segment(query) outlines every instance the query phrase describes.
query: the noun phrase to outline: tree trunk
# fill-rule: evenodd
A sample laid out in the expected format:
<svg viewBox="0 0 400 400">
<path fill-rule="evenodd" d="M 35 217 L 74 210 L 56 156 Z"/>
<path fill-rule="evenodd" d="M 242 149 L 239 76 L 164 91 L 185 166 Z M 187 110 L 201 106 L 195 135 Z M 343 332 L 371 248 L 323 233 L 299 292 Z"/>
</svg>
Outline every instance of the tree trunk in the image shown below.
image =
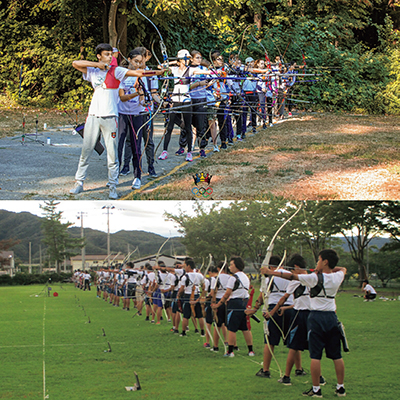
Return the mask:
<svg viewBox="0 0 400 400">
<path fill-rule="evenodd" d="M 258 14 L 258 13 L 254 15 L 254 22 L 257 27 L 257 29 L 261 29 L 262 25 L 262 21 L 261 14 Z"/>
<path fill-rule="evenodd" d="M 118 35 L 116 27 L 116 19 L 118 7 L 117 0 L 111 0 L 111 3 L 108 16 L 108 25 L 109 43 L 112 47 L 116 47 L 118 38 Z"/>
<path fill-rule="evenodd" d="M 108 43 L 108 2 L 109 4 L 108 0 L 103 0 L 103 13 L 102 17 L 103 33 L 103 43 Z"/>
<path fill-rule="evenodd" d="M 122 53 L 122 54 L 126 55 L 128 53 L 127 42 L 127 16 L 124 12 L 127 8 L 127 3 L 125 0 L 124 2 L 120 4 L 119 9 L 120 11 L 117 15 L 117 29 L 118 35 L 117 42 L 117 46 Z"/>
</svg>

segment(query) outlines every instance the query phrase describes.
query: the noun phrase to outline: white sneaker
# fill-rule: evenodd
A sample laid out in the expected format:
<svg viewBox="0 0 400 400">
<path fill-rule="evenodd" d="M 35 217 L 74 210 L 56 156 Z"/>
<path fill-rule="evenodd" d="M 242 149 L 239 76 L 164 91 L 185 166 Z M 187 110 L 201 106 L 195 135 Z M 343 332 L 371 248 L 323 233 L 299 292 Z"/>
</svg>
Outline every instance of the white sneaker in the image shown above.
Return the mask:
<svg viewBox="0 0 400 400">
<path fill-rule="evenodd" d="M 168 158 L 168 153 L 167 151 L 163 151 L 159 157 L 157 158 L 160 160 L 164 160 Z"/>
<path fill-rule="evenodd" d="M 116 187 L 115 185 L 110 185 L 109 194 L 109 198 L 115 200 L 119 198 L 117 197 L 119 197 L 117 192 Z"/>
<path fill-rule="evenodd" d="M 273 127 L 273 123 L 270 123 L 269 126 L 272 127 Z"/>
<path fill-rule="evenodd" d="M 141 185 L 141 180 L 139 178 L 135 178 L 132 183 L 132 189 L 140 189 Z"/>
<path fill-rule="evenodd" d="M 83 182 L 81 182 L 77 181 L 75 184 L 74 188 L 70 190 L 70 194 L 74 194 L 75 195 L 80 193 L 83 192 Z"/>
<path fill-rule="evenodd" d="M 186 161 L 191 162 L 193 161 L 192 153 L 190 152 L 188 152 L 186 156 Z"/>
<path fill-rule="evenodd" d="M 215 152 L 219 152 L 220 151 L 218 145 L 214 145 L 213 151 Z"/>
</svg>

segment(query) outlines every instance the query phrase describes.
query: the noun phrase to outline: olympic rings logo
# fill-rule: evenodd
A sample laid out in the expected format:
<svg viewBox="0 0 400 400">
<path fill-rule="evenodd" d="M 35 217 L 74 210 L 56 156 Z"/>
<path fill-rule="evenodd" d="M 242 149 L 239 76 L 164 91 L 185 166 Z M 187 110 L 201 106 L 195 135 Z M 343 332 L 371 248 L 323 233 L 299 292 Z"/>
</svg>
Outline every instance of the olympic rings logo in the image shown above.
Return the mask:
<svg viewBox="0 0 400 400">
<path fill-rule="evenodd" d="M 204 198 L 208 198 L 213 193 L 213 189 L 210 187 L 206 188 L 202 187 L 198 188 L 197 187 L 193 187 L 192 189 L 192 193 L 197 197 L 199 198 L 203 197 Z"/>
</svg>

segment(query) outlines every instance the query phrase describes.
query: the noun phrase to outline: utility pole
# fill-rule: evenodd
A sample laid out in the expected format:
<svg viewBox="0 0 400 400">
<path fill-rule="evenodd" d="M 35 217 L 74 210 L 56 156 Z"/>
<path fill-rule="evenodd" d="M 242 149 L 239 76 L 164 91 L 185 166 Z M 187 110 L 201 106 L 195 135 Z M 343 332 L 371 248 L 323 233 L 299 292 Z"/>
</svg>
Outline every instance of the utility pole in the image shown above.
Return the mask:
<svg viewBox="0 0 400 400">
<path fill-rule="evenodd" d="M 31 242 L 29 242 L 29 274 L 33 273 L 32 272 L 31 256 Z"/>
<path fill-rule="evenodd" d="M 81 237 L 83 240 L 84 236 L 84 232 L 83 217 L 86 213 L 82 212 L 79 212 L 77 218 L 81 220 Z M 82 267 L 82 271 L 84 271 L 86 262 L 85 259 L 85 247 L 84 245 L 81 249 Z"/>
<path fill-rule="evenodd" d="M 115 209 L 116 208 L 112 205 L 105 205 L 107 206 L 103 206 L 102 209 L 106 209 L 107 210 L 106 215 L 107 213 L 107 255 L 109 259 L 110 253 L 110 217 L 110 210 Z"/>
</svg>

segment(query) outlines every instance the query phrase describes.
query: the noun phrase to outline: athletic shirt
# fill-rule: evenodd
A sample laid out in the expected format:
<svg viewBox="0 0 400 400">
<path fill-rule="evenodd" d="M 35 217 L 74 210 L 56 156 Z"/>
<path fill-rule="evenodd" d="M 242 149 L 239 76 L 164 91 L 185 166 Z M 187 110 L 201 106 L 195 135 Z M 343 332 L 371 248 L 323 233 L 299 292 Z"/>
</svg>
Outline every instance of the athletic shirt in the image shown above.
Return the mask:
<svg viewBox="0 0 400 400">
<path fill-rule="evenodd" d="M 228 280 L 229 282 L 230 275 L 229 275 L 225 273 L 221 273 L 218 279 L 219 285 L 218 285 L 216 297 L 217 299 L 221 299 L 225 293 L 227 288 Z M 217 284 L 217 279 L 216 277 L 212 283 L 211 289 L 215 289 Z"/>
<path fill-rule="evenodd" d="M 367 291 L 371 293 L 372 294 L 376 294 L 376 292 L 374 288 L 369 284 L 368 284 L 364 287 L 364 291 Z"/>
<path fill-rule="evenodd" d="M 181 278 L 184 276 L 185 272 L 185 270 L 181 268 L 176 268 L 173 275 L 172 273 L 172 277 L 173 276 L 171 285 L 174 286 L 174 292 L 175 292 L 179 291 Z"/>
<path fill-rule="evenodd" d="M 187 102 L 191 100 L 189 94 L 189 83 L 184 83 L 184 79 L 174 79 L 174 86 L 171 98 L 173 102 Z M 184 75 L 189 78 L 189 68 L 185 68 L 183 71 L 178 68 L 180 67 L 171 67 L 170 69 L 172 72 L 173 76 L 177 77 L 181 77 Z"/>
<path fill-rule="evenodd" d="M 191 294 L 192 292 L 193 285 L 195 286 L 195 290 L 194 294 L 196 295 L 200 293 L 200 287 L 203 283 L 204 281 L 204 277 L 202 274 L 195 272 L 188 272 L 182 277 L 180 287 L 184 286 L 184 293 L 187 294 Z"/>
<path fill-rule="evenodd" d="M 134 273 L 134 274 L 128 277 L 127 282 L 127 283 L 132 284 L 137 283 L 137 281 L 136 272 L 133 270 L 129 270 L 129 272 Z"/>
<path fill-rule="evenodd" d="M 276 276 L 275 276 L 272 284 L 270 289 L 271 293 L 270 292 L 268 304 L 277 304 L 282 297 L 283 297 L 286 292 L 289 282 L 289 281 Z M 293 305 L 293 299 L 291 295 L 286 301 L 284 305 Z M 289 273 L 291 272 L 281 268 L 276 271 L 285 273 Z M 268 276 L 265 283 L 267 289 L 269 284 L 270 279 Z"/>
<path fill-rule="evenodd" d="M 327 296 L 334 297 L 336 294 L 344 278 L 344 271 L 338 271 L 338 272 L 327 274 L 323 272 L 323 284 Z M 325 293 L 322 289 L 317 297 L 310 298 L 311 310 L 324 311 L 336 311 L 336 304 L 334 298 L 328 298 L 324 297 Z M 298 275 L 299 281 L 302 285 L 312 288 L 318 284 L 318 277 L 316 273 L 306 275 L 302 274 Z"/>
<path fill-rule="evenodd" d="M 189 92 L 191 98 L 194 99 L 205 99 L 207 96 L 207 91 L 205 86 L 199 86 L 189 91 L 191 92 Z M 200 82 L 205 80 L 205 75 L 195 75 L 197 79 L 194 79 L 190 80 L 191 85 L 192 84 L 196 82 Z M 195 69 L 200 69 L 205 71 L 209 70 L 203 66 L 199 66 L 190 68 L 189 73 L 190 76 L 193 76 L 192 71 Z"/>
<path fill-rule="evenodd" d="M 294 293 L 296 289 L 300 286 L 300 282 L 298 281 L 290 281 L 288 285 L 286 291 L 287 294 L 289 294 L 293 295 L 294 301 L 294 309 L 297 310 L 310 310 L 310 303 L 309 290 L 306 286 L 302 295 L 296 298 L 294 298 Z"/>
<path fill-rule="evenodd" d="M 242 299 L 248 299 L 249 297 L 248 291 L 249 289 L 250 283 L 249 279 L 246 274 L 241 271 L 240 271 L 231 276 L 230 275 L 227 284 L 227 289 L 232 289 L 233 291 L 232 292 L 230 298 L 233 299 L 239 298 Z M 233 289 L 237 280 L 239 281 L 239 287 L 235 290 L 234 291 Z"/>
<path fill-rule="evenodd" d="M 118 103 L 119 97 L 118 90 L 120 81 L 124 80 L 128 69 L 120 67 L 113 68 L 107 71 L 92 67 L 87 67 L 87 73 L 82 75 L 84 80 L 91 82 L 94 92 L 88 114 L 90 116 L 105 117 L 114 116 L 118 116 Z M 107 74 L 109 74 L 108 78 L 106 80 Z"/>
<path fill-rule="evenodd" d="M 142 110 L 143 112 L 143 107 L 140 103 L 140 96 L 137 96 L 124 102 L 119 98 L 118 105 L 118 109 L 119 113 L 129 115 L 138 115 Z M 127 95 L 136 93 L 136 89 L 134 86 L 138 78 L 136 77 L 128 77 L 120 84 L 119 89 L 124 89 L 124 94 Z"/>
</svg>

